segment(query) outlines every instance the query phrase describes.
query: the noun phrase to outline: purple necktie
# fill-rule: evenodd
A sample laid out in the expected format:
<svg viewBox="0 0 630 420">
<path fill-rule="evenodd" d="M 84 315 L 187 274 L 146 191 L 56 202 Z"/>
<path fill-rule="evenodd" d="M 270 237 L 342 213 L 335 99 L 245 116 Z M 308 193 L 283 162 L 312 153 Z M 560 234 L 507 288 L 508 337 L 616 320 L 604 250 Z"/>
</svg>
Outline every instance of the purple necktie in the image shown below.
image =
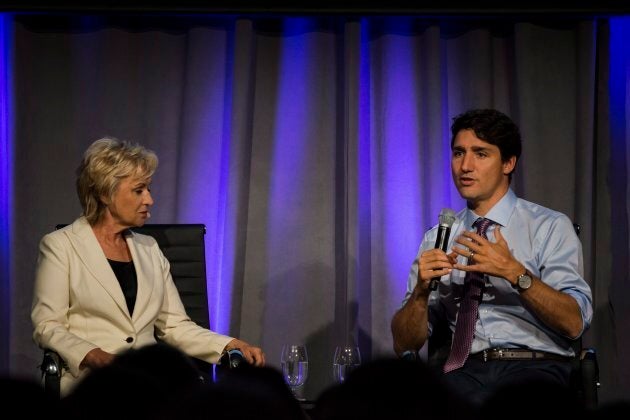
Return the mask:
<svg viewBox="0 0 630 420">
<path fill-rule="evenodd" d="M 452 346 L 449 356 L 443 368 L 444 374 L 462 367 L 467 359 L 472 345 L 478 313 L 478 309 L 484 288 L 484 274 L 479 272 L 467 272 L 465 278 L 463 296 L 458 312 Z M 486 231 L 494 222 L 485 218 L 478 218 L 472 226 L 477 228 L 477 233 L 482 237 L 487 238 Z"/>
</svg>

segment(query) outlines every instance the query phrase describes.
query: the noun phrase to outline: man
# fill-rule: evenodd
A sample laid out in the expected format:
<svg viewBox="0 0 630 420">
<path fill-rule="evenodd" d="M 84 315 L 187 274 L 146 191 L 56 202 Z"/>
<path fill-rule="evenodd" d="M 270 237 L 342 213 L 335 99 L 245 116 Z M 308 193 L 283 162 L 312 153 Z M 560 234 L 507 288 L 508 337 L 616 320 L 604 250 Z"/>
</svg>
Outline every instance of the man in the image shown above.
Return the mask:
<svg viewBox="0 0 630 420">
<path fill-rule="evenodd" d="M 536 380 L 568 385 L 573 352 L 569 342 L 579 337 L 589 325 L 592 317 L 592 298 L 590 288 L 584 279 L 581 245 L 570 220 L 563 214 L 518 198 L 509 187 L 521 150 L 521 140 L 518 127 L 505 115 L 495 110 L 470 110 L 454 118 L 451 143 L 452 155 L 451 165 L 453 180 L 460 194 L 467 202 L 467 207 L 458 213 L 451 232 L 448 253 L 434 248 L 438 230 L 436 226 L 426 233 L 409 275 L 407 292 L 402 307 L 393 317 L 392 328 L 395 351 L 400 355 L 409 351 L 414 353 L 425 344 L 438 320 L 445 320 L 453 333 L 453 345 L 443 369 L 446 382 L 473 402 L 480 404 L 496 389 L 508 384 Z M 430 279 L 441 277 L 437 291 L 430 291 Z"/>
</svg>

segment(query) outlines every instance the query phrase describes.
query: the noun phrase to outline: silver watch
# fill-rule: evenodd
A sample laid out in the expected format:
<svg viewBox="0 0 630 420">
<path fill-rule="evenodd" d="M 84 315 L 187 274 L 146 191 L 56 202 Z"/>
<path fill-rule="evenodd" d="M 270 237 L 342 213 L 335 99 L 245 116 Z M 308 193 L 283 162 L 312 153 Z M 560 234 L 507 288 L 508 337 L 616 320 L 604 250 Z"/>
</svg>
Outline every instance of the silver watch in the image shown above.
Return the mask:
<svg viewBox="0 0 630 420">
<path fill-rule="evenodd" d="M 532 285 L 533 279 L 532 281 L 532 276 L 530 275 L 528 271 L 526 271 L 526 272 L 518 276 L 517 279 L 515 286 L 518 291 L 522 292 L 529 289 Z"/>
</svg>

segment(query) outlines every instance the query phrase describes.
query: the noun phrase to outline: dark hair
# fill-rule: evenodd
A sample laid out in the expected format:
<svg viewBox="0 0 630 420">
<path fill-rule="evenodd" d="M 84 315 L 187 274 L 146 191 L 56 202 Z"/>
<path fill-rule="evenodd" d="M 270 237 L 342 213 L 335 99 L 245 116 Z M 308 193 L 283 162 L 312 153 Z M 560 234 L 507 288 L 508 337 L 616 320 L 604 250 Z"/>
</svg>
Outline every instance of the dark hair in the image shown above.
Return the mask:
<svg viewBox="0 0 630 420">
<path fill-rule="evenodd" d="M 477 137 L 486 142 L 497 146 L 500 150 L 502 162 L 505 162 L 513 156 L 518 160 L 521 154 L 522 149 L 520 132 L 518 126 L 506 115 L 494 109 L 473 109 L 454 117 L 451 129 L 452 136 L 451 141 L 451 148 L 453 147 L 454 141 L 459 131 L 467 129 L 472 129 Z"/>
</svg>

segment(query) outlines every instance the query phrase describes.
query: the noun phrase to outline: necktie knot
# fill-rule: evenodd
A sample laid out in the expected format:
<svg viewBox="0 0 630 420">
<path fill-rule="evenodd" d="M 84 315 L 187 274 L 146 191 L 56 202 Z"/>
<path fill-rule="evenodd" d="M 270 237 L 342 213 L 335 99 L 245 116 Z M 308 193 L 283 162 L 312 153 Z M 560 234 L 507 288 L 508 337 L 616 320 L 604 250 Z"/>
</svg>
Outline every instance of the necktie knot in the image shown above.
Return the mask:
<svg viewBox="0 0 630 420">
<path fill-rule="evenodd" d="M 477 233 L 485 238 L 488 227 L 495 223 L 491 220 L 486 218 L 482 218 L 480 217 L 473 223 L 473 227 L 477 228 Z"/>
</svg>

